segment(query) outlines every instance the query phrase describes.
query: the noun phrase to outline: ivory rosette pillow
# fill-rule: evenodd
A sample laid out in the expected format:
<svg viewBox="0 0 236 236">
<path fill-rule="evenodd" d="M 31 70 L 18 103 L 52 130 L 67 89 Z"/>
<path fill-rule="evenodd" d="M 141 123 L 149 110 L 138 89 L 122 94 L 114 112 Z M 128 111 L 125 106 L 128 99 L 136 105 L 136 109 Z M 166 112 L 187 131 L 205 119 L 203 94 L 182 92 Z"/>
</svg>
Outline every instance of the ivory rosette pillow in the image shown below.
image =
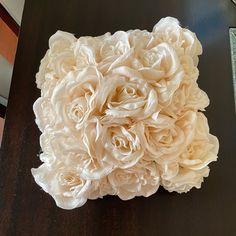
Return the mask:
<svg viewBox="0 0 236 236">
<path fill-rule="evenodd" d="M 117 195 L 123 200 L 131 199 L 136 196 L 143 196 L 147 197 L 155 193 L 160 185 L 170 192 L 175 191 L 179 193 L 188 192 L 192 187 L 200 188 L 204 177 L 208 177 L 209 171 L 208 163 L 217 160 L 218 146 L 218 141 L 216 137 L 210 134 L 207 120 L 202 111 L 209 105 L 209 100 L 205 92 L 198 87 L 197 81 L 199 73 L 197 68 L 198 57 L 202 52 L 202 47 L 195 34 L 189 30 L 181 27 L 177 19 L 171 17 L 167 17 L 160 20 L 154 27 L 152 32 L 141 30 L 119 31 L 112 34 L 108 33 L 97 37 L 81 37 L 77 39 L 74 35 L 66 32 L 58 31 L 49 38 L 49 48 L 41 62 L 40 68 L 36 76 L 36 83 L 41 92 L 41 97 L 37 99 L 33 106 L 37 124 L 42 133 L 40 137 L 40 143 L 42 150 L 39 158 L 44 163 L 32 171 L 35 181 L 48 193 L 53 197 L 59 207 L 66 209 L 71 209 L 82 206 L 89 199 L 101 198 L 106 195 Z"/>
</svg>

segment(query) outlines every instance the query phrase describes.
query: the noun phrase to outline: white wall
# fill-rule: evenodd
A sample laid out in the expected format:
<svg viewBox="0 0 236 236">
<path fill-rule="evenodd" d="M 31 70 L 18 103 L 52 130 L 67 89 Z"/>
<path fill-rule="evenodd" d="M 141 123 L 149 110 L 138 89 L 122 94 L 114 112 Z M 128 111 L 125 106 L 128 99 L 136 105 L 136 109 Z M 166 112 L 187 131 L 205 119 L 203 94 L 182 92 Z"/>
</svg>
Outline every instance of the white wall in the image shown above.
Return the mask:
<svg viewBox="0 0 236 236">
<path fill-rule="evenodd" d="M 0 0 L 0 2 L 5 8 L 18 24 L 19 25 L 21 25 L 21 21 L 23 9 L 25 0 Z"/>
<path fill-rule="evenodd" d="M 4 57 L 0 55 L 0 96 L 6 98 L 8 98 L 9 92 L 11 81 L 13 67 Z"/>
<path fill-rule="evenodd" d="M 4 123 L 4 118 L 3 120 L 0 116 L 0 146 L 1 148 L 2 135 L 3 135 Z"/>
</svg>

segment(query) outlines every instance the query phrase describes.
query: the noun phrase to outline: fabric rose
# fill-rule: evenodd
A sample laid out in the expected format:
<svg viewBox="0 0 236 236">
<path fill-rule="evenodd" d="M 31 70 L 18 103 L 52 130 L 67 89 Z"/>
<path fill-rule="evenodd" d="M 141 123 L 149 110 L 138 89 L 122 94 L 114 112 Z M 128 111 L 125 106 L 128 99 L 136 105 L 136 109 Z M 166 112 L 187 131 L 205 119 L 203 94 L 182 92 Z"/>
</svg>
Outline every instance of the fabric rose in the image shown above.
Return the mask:
<svg viewBox="0 0 236 236">
<path fill-rule="evenodd" d="M 206 117 L 202 113 L 198 112 L 197 115 L 197 119 L 196 126 L 194 130 L 194 135 L 193 140 L 185 149 L 179 156 L 178 164 L 176 162 L 167 168 L 163 166 L 162 183 L 163 187 L 170 191 L 185 192 L 189 191 L 193 187 L 200 188 L 203 180 L 203 177 L 207 177 L 209 173 L 209 169 L 208 164 L 213 161 L 217 161 L 217 156 L 219 145 L 217 138 L 209 133 L 209 129 Z M 171 175 L 167 172 L 172 169 Z M 174 167 L 174 172 L 173 169 L 173 165 Z"/>
<path fill-rule="evenodd" d="M 206 93 L 197 86 L 199 85 L 195 82 L 191 82 L 193 83 L 182 83 L 178 90 L 174 92 L 171 102 L 165 107 L 161 110 L 161 113 L 172 117 L 175 118 L 182 116 L 186 112 L 190 110 L 195 111 L 195 112 L 199 110 L 204 111 L 205 109 L 209 104 L 209 99 Z"/>
<path fill-rule="evenodd" d="M 144 126 L 142 134 L 142 142 L 148 156 L 148 158 L 155 160 L 158 163 L 165 163 L 169 162 L 178 158 L 180 154 L 186 147 L 186 146 L 192 142 L 193 135 L 193 131 L 195 127 L 196 123 L 196 112 L 187 112 L 181 117 L 177 120 L 164 115 L 154 116 L 150 119 L 144 121 L 143 124 Z"/>
<path fill-rule="evenodd" d="M 108 175 L 108 180 L 118 196 L 123 200 L 128 200 L 133 198 L 136 196 L 143 196 L 147 197 L 151 195 L 156 192 L 159 187 L 159 172 L 157 166 L 154 162 L 146 162 L 144 161 L 139 163 L 135 166 L 130 168 L 124 169 L 117 169 Z"/>
<path fill-rule="evenodd" d="M 187 29 L 181 27 L 177 19 L 171 17 L 167 17 L 160 20 L 154 27 L 152 31 L 142 30 L 117 31 L 113 35 L 109 32 L 97 37 L 83 36 L 77 39 L 74 35 L 66 32 L 58 31 L 49 39 L 49 48 L 41 62 L 36 78 L 37 87 L 41 90 L 41 96 L 34 102 L 33 109 L 36 117 L 35 121 L 41 131 L 40 140 L 41 151 L 38 155 L 43 164 L 37 168 L 32 168 L 32 174 L 37 184 L 53 197 L 59 207 L 66 209 L 71 209 L 82 206 L 89 199 L 96 199 L 108 195 L 117 195 L 123 200 L 128 200 L 138 196 L 148 197 L 156 192 L 160 185 L 170 192 L 175 191 L 180 193 L 189 191 L 193 187 L 200 188 L 204 179 L 209 173 L 209 165 L 212 161 L 216 161 L 219 147 L 217 138 L 209 133 L 209 129 L 206 117 L 201 112 L 210 104 L 206 93 L 199 88 L 197 80 L 199 75 L 198 66 L 198 57 L 202 52 L 201 44 L 194 33 Z"/>
<path fill-rule="evenodd" d="M 79 129 L 88 117 L 95 111 L 96 107 L 96 96 L 101 82 L 102 76 L 96 68 L 92 67 L 88 67 L 84 69 L 85 70 L 70 73 L 66 76 L 64 78 L 61 82 L 56 85 L 50 98 L 45 97 L 40 99 L 36 102 L 34 106 L 34 110 L 36 115 L 36 121 L 39 125 L 41 130 L 42 130 L 47 126 L 51 124 L 58 128 L 65 126 L 69 129 Z M 49 119 L 52 122 L 48 122 Z"/>
<path fill-rule="evenodd" d="M 43 89 L 42 85 L 43 87 L 44 82 L 48 80 L 59 79 L 63 78 L 68 72 L 75 69 L 75 59 L 73 51 L 74 45 L 76 41 L 76 39 L 73 34 L 61 31 L 57 31 L 54 35 L 50 37 L 49 42 L 49 48 L 45 56 L 41 61 L 39 71 L 36 75 L 36 81 L 38 88 Z"/>
<path fill-rule="evenodd" d="M 86 203 L 88 195 L 92 188 L 92 184 L 90 180 L 85 180 L 81 178 L 73 167 L 69 168 L 59 164 L 51 166 L 50 167 L 44 164 L 42 164 L 38 169 L 32 169 L 32 173 L 37 184 L 41 186 L 45 192 L 47 192 L 53 197 L 56 202 L 57 206 L 58 206 L 64 209 L 72 209 L 76 207 L 79 207 Z"/>
<path fill-rule="evenodd" d="M 35 121 L 39 128 L 42 133 L 47 128 L 53 127 L 55 125 L 56 121 L 56 116 L 54 108 L 51 102 L 50 98 L 46 97 L 41 97 L 37 99 L 33 105 L 33 110 L 36 117 Z"/>
<path fill-rule="evenodd" d="M 101 93 L 99 96 L 100 111 L 104 108 L 105 115 L 113 118 L 121 118 L 128 117 L 137 120 L 143 119 L 148 117 L 158 109 L 158 103 L 157 94 L 155 90 L 142 78 L 138 77 L 139 74 L 135 73 L 131 70 L 125 67 L 118 67 L 113 72 L 115 75 L 106 76 L 103 82 Z"/>
<path fill-rule="evenodd" d="M 165 178 L 167 177 L 162 178 L 161 184 L 164 188 L 170 192 L 177 191 L 175 192 L 181 193 L 185 193 L 192 189 L 194 187 L 198 189 L 200 188 L 203 181 L 204 181 L 204 177 L 208 177 L 209 173 L 209 168 L 207 167 L 201 169 L 197 171 L 195 171 L 191 170 L 180 167 L 176 168 L 176 165 L 173 171 L 172 169 L 172 178 L 169 177 Z M 178 173 L 174 176 L 173 173 Z M 171 167 L 164 167 L 166 168 L 170 168 L 171 170 Z M 166 175 L 168 175 L 168 172 L 166 172 Z"/>
<path fill-rule="evenodd" d="M 115 189 L 112 187 L 108 179 L 108 176 L 106 176 L 104 177 L 93 181 L 93 187 L 89 194 L 88 199 L 92 199 L 103 198 L 103 196 L 110 195 L 115 195 L 116 193 Z"/>
<path fill-rule="evenodd" d="M 104 73 L 107 73 L 113 69 L 119 66 L 122 66 L 128 64 L 129 59 L 133 51 L 130 47 L 129 40 L 129 36 L 126 32 L 122 31 L 118 31 L 109 37 L 104 38 L 103 43 L 100 49 L 100 54 L 101 60 L 98 66 L 99 70 Z"/>
<path fill-rule="evenodd" d="M 130 30 L 126 32 L 129 34 L 129 41 L 130 47 L 134 49 L 134 58 L 132 58 L 131 64 L 135 66 L 135 63 L 137 63 L 137 53 L 144 49 L 148 48 L 148 47 L 151 41 L 152 43 L 153 36 L 152 32 L 148 32 L 147 30 L 140 30 L 138 29 L 134 30 Z"/>
<path fill-rule="evenodd" d="M 145 78 L 156 90 L 158 95 L 159 103 L 163 105 L 171 100 L 172 96 L 179 86 L 185 75 L 181 64 L 179 60 L 180 60 L 174 48 L 169 43 L 161 42 L 154 46 L 150 48 L 150 42 L 146 46 L 146 48 L 142 48 L 137 50 L 135 60 L 133 60 L 133 67 L 141 73 Z"/>
<path fill-rule="evenodd" d="M 179 59 L 175 51 L 172 47 L 172 46 L 166 43 L 161 43 L 155 46 L 156 47 L 141 50 L 138 52 L 137 57 L 139 61 L 139 65 L 135 67 L 148 79 L 156 81 L 164 77 L 169 77 L 175 73 L 179 68 L 180 66 Z"/>
<path fill-rule="evenodd" d="M 187 29 L 182 28 L 179 24 L 179 21 L 176 19 L 171 17 L 167 17 L 162 19 L 154 26 L 153 31 L 153 42 L 154 44 L 158 42 L 167 42 L 173 46 L 178 54 L 181 55 L 185 54 L 190 55 L 193 59 L 195 63 L 196 66 L 198 62 L 198 55 L 202 55 L 202 48 L 201 44 L 194 33 Z"/>
<path fill-rule="evenodd" d="M 106 33 L 106 34 L 96 37 L 88 37 L 90 36 L 84 37 L 80 37 L 77 41 L 74 48 L 74 52 L 76 60 L 76 67 L 82 69 L 86 67 L 87 66 L 97 66 L 102 60 L 100 53 L 100 49 L 102 45 L 103 45 L 106 38 L 110 38 L 111 34 L 110 33 Z"/>
<path fill-rule="evenodd" d="M 203 113 L 198 112 L 197 115 L 197 123 L 195 129 L 195 133 L 193 142 L 192 142 L 188 146 L 185 152 L 180 155 L 180 166 L 185 167 L 193 170 L 197 170 L 206 167 L 210 162 L 218 160 L 217 159 L 217 155 L 219 147 L 219 144 L 217 138 L 209 133 L 209 128 L 208 123 L 206 118 Z"/>
<path fill-rule="evenodd" d="M 95 119 L 93 119 L 84 126 L 80 132 L 74 132 L 74 133 L 67 129 L 58 131 L 47 130 L 41 135 L 40 142 L 43 152 L 40 156 L 41 161 L 45 162 L 48 165 L 55 163 L 58 159 L 65 166 L 73 166 L 76 170 L 78 174 L 82 177 L 86 179 L 99 179 L 105 176 L 113 170 L 116 164 L 110 161 L 110 157 L 105 151 L 102 141 L 102 139 L 97 137 L 102 137 L 101 133 L 100 135 L 101 129 L 99 122 Z"/>
<path fill-rule="evenodd" d="M 108 127 L 103 127 L 104 130 L 102 139 L 102 143 L 107 153 L 108 162 L 110 162 L 113 166 L 121 168 L 128 168 L 133 166 L 143 157 L 144 153 L 141 143 L 140 136 L 139 138 L 140 129 L 138 125 L 135 125 L 129 128 L 128 126 L 112 125 Z"/>
</svg>

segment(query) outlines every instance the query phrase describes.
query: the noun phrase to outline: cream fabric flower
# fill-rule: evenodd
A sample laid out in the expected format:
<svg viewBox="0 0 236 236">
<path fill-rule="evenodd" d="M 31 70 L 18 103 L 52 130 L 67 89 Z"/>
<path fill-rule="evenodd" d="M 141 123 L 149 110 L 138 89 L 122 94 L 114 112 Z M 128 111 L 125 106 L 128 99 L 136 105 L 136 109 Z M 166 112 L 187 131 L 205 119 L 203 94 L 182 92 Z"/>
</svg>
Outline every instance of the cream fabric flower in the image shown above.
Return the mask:
<svg viewBox="0 0 236 236">
<path fill-rule="evenodd" d="M 208 177 L 209 173 L 209 168 L 207 167 L 201 169 L 197 171 L 195 171 L 179 167 L 177 171 L 175 170 L 178 174 L 171 178 L 165 179 L 167 178 L 163 178 L 161 184 L 164 188 L 170 192 L 177 191 L 175 192 L 181 193 L 185 193 L 187 192 L 194 187 L 199 189 L 201 187 L 201 183 L 204 181 L 204 177 Z"/>
<path fill-rule="evenodd" d="M 159 44 L 154 47 L 141 50 L 139 52 L 137 56 L 138 60 L 139 60 L 139 64 L 137 69 L 148 79 L 153 80 L 157 80 L 164 77 L 169 77 L 175 73 L 179 68 L 180 67 L 179 60 L 179 59 L 175 51 L 170 44 L 164 42 Z"/>
<path fill-rule="evenodd" d="M 128 200 L 133 198 L 136 196 L 143 196 L 147 197 L 151 195 L 156 192 L 159 187 L 159 174 L 157 166 L 154 162 L 146 162 L 144 161 L 139 163 L 135 166 L 131 168 L 123 169 L 117 169 L 108 175 L 109 182 L 115 191 L 118 196 L 123 200 Z"/>
<path fill-rule="evenodd" d="M 103 43 L 100 49 L 100 55 L 102 60 L 99 64 L 98 68 L 104 73 L 106 73 L 114 68 L 118 67 L 118 66 L 122 65 L 122 66 L 126 64 L 132 52 L 129 42 L 129 37 L 127 33 L 123 31 L 119 31 L 110 36 L 111 37 L 106 37 L 103 41 Z"/>
<path fill-rule="evenodd" d="M 102 61 L 102 57 L 100 54 L 100 50 L 103 44 L 105 39 L 109 39 L 111 35 L 110 33 L 106 33 L 106 34 L 96 37 L 89 37 L 91 36 L 84 37 L 80 37 L 77 41 L 74 48 L 74 52 L 76 60 L 76 67 L 82 69 L 87 66 L 96 66 Z"/>
<path fill-rule="evenodd" d="M 56 202 L 57 206 L 58 206 L 64 209 L 72 209 L 76 207 L 79 207 L 86 203 L 88 195 L 92 188 L 92 184 L 90 180 L 85 180 L 81 178 L 73 167 L 68 168 L 64 166 L 59 164 L 51 166 L 50 167 L 44 164 L 42 164 L 38 169 L 32 169 L 32 173 L 34 176 L 36 182 L 42 187 L 44 191 L 49 193 L 53 197 Z"/>
<path fill-rule="evenodd" d="M 100 84 L 101 84 L 102 76 L 98 70 L 94 67 L 86 67 L 85 69 L 78 71 L 68 73 L 61 82 L 56 84 L 52 92 L 51 97 L 44 96 L 38 99 L 34 105 L 34 111 L 36 115 L 36 122 L 41 130 L 42 131 L 48 126 L 52 127 L 54 125 L 56 129 L 63 128 L 64 125 L 69 129 L 80 129 L 84 122 L 96 109 L 96 96 L 98 92 Z"/>
<path fill-rule="evenodd" d="M 33 105 L 33 110 L 36 117 L 35 121 L 39 128 L 42 133 L 46 128 L 54 127 L 53 126 L 55 125 L 56 121 L 56 116 L 55 111 L 50 100 L 50 98 L 45 97 L 41 97 L 37 99 Z"/>
<path fill-rule="evenodd" d="M 180 156 L 181 161 L 180 162 L 181 167 L 185 167 L 194 170 L 198 170 L 203 168 L 207 166 L 210 162 L 218 160 L 217 159 L 217 155 L 219 147 L 219 144 L 217 138 L 209 133 L 209 129 L 206 117 L 201 113 L 199 112 L 197 115 L 197 124 L 195 130 L 195 134 L 193 142 L 190 143 L 184 153 L 183 152 Z"/>
<path fill-rule="evenodd" d="M 198 62 L 198 55 L 202 55 L 202 48 L 201 44 L 194 33 L 187 29 L 181 28 L 177 19 L 171 17 L 167 17 L 162 19 L 155 25 L 153 29 L 154 37 L 153 43 L 160 42 L 164 41 L 170 43 L 174 47 L 176 51 L 179 55 L 184 54 L 190 55 L 193 59 L 195 63 L 196 66 Z"/>
<path fill-rule="evenodd" d="M 134 73 L 134 71 L 126 67 L 120 67 L 113 70 L 114 74 L 106 77 L 103 81 L 101 93 L 99 96 L 100 112 L 103 108 L 105 115 L 114 118 L 123 118 L 128 117 L 132 119 L 137 120 L 143 119 L 148 117 L 157 110 L 158 106 L 158 100 L 156 91 L 141 77 L 137 77 L 141 74 Z"/>
<path fill-rule="evenodd" d="M 195 112 L 199 110 L 204 111 L 205 109 L 209 104 L 209 99 L 206 93 L 197 86 L 199 85 L 195 82 L 191 82 L 193 83 L 182 83 L 179 88 L 173 95 L 171 102 L 166 106 L 162 109 L 161 113 L 165 114 L 174 118 L 180 117 L 188 111 L 190 110 L 195 111 Z"/>
<path fill-rule="evenodd" d="M 137 124 L 129 128 L 128 126 L 113 125 L 111 126 L 102 128 L 104 129 L 102 140 L 102 144 L 107 152 L 108 161 L 114 166 L 122 169 L 131 167 L 135 165 L 143 156 L 144 152 L 139 135 L 140 135 L 140 128 Z"/>
<path fill-rule="evenodd" d="M 208 164 L 216 160 L 219 146 L 217 138 L 209 133 L 209 129 L 206 117 L 201 112 L 210 104 L 207 94 L 198 87 L 198 57 L 202 52 L 202 47 L 195 34 L 189 30 L 181 27 L 177 19 L 170 17 L 162 18 L 150 32 L 143 30 L 118 31 L 113 34 L 109 33 L 96 37 L 84 36 L 77 39 L 70 33 L 59 31 L 49 38 L 49 48 L 41 62 L 36 78 L 36 83 L 41 92 L 41 96 L 34 102 L 33 109 L 36 117 L 35 121 L 42 133 L 40 137 L 41 152 L 39 157 L 43 164 L 39 167 L 31 170 L 35 181 L 39 185 L 54 198 L 58 206 L 64 209 L 71 209 L 82 206 L 89 199 L 101 198 L 106 195 L 117 195 L 124 200 L 132 199 L 136 196 L 143 196 L 147 197 L 155 193 L 161 185 L 170 192 L 175 191 L 180 193 L 189 191 L 193 187 L 200 188 L 203 180 L 209 173 Z"/>
<path fill-rule="evenodd" d="M 76 41 L 76 39 L 72 34 L 65 32 L 61 31 L 57 31 L 54 35 L 50 37 L 49 42 L 49 49 L 46 54 L 44 58 L 41 61 L 39 71 L 36 75 L 36 81 L 38 88 L 42 89 L 42 85 L 43 85 L 45 81 L 53 79 L 60 79 L 64 77 L 70 71 L 75 69 L 75 59 L 73 51 L 73 48 Z"/>
<path fill-rule="evenodd" d="M 109 173 L 114 169 L 115 165 L 110 159 L 111 159 L 106 152 L 101 137 L 102 137 L 100 123 L 96 120 L 92 120 L 86 124 L 80 132 L 73 132 L 68 129 L 61 130 L 59 131 L 47 130 L 41 135 L 40 140 L 41 147 L 43 152 L 40 156 L 41 161 L 45 162 L 49 166 L 54 163 L 58 160 L 64 165 L 69 167 L 73 166 L 81 177 L 87 179 L 99 179 L 105 176 Z"/>
<path fill-rule="evenodd" d="M 154 117 L 154 115 L 151 119 L 145 120 L 144 125 L 144 131 L 142 132 L 143 136 L 142 142 L 146 149 L 145 149 L 148 154 L 148 158 L 154 159 L 158 163 L 167 163 L 178 158 L 181 152 L 192 142 L 193 134 L 196 122 L 196 113 L 191 111 L 187 112 L 181 117 L 177 120 L 171 118 L 167 116 L 161 115 Z"/>
<path fill-rule="evenodd" d="M 193 187 L 200 188 L 203 180 L 203 177 L 207 177 L 209 173 L 209 169 L 208 164 L 213 161 L 217 161 L 217 156 L 219 145 L 217 138 L 209 133 L 209 129 L 206 118 L 200 111 L 197 115 L 197 119 L 196 126 L 194 130 L 194 135 L 193 140 L 185 149 L 179 156 L 178 163 L 174 162 L 170 164 L 167 164 L 162 167 L 162 185 L 169 191 L 185 192 L 189 191 Z"/>
<path fill-rule="evenodd" d="M 92 199 L 103 198 L 103 196 L 110 195 L 115 195 L 116 193 L 115 189 L 112 187 L 108 179 L 108 176 L 107 176 L 95 181 L 94 179 L 93 183 L 93 187 L 89 194 L 88 199 Z"/>
</svg>

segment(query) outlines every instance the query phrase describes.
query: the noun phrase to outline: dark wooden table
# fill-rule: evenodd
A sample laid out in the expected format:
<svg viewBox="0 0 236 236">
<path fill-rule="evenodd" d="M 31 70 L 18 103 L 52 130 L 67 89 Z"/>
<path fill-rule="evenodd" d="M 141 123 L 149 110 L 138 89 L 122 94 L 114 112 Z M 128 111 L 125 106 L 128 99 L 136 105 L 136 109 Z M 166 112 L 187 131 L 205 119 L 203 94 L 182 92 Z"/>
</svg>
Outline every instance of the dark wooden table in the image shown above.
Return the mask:
<svg viewBox="0 0 236 236">
<path fill-rule="evenodd" d="M 97 1 L 87 0 L 43 0 L 33 1 L 27 0 L 25 6 L 10 94 L 0 160 L 0 236 L 11 235 L 105 235 L 116 235 L 120 236 L 131 235 L 170 235 L 179 236 L 204 235 L 209 236 L 236 235 L 236 124 L 233 95 L 232 76 L 228 30 L 230 26 L 236 26 L 236 6 L 229 0 L 126 0 L 101 0 Z M 117 197 L 106 197 L 102 200 L 90 201 L 81 208 L 69 211 L 57 208 L 52 198 L 38 187 L 32 177 L 30 171 L 31 167 L 37 167 L 40 163 L 37 157 L 39 150 L 39 137 L 40 133 L 34 122 L 34 116 L 32 110 L 32 105 L 40 93 L 35 84 L 35 74 L 38 69 L 40 60 L 48 47 L 48 39 L 57 29 L 73 32 L 78 36 L 85 35 L 99 35 L 109 31 L 113 32 L 119 29 L 125 30 L 138 28 L 151 30 L 154 24 L 162 17 L 169 15 L 177 17 L 183 25 L 196 32 L 203 45 L 204 53 L 200 58 L 200 76 L 199 81 L 200 87 L 206 91 L 211 99 L 211 104 L 205 113 L 208 117 L 212 133 L 218 136 L 220 141 L 220 150 L 218 162 L 210 164 L 211 172 L 200 190 L 193 189 L 190 193 L 180 195 L 162 190 L 148 198 L 139 197 L 129 201 L 122 201 Z"/>
</svg>

